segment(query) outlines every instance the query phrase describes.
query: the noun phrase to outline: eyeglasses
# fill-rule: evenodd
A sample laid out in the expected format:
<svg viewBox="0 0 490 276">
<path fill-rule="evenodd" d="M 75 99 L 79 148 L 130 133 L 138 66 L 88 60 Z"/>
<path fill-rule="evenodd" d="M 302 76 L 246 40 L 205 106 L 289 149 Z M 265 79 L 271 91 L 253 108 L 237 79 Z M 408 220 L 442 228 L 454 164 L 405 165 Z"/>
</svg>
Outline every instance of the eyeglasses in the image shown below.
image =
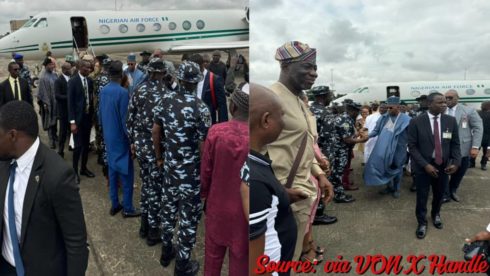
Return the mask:
<svg viewBox="0 0 490 276">
<path fill-rule="evenodd" d="M 445 96 L 446 100 L 453 100 L 454 97 L 450 96 L 446 96 L 446 98 Z"/>
</svg>

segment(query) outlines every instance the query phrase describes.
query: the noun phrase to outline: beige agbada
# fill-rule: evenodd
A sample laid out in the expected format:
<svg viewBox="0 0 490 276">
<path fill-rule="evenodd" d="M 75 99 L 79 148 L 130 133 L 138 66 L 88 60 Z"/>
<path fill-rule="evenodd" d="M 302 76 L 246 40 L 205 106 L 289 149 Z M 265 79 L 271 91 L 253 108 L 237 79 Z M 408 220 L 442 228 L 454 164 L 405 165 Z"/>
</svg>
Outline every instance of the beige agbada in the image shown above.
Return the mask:
<svg viewBox="0 0 490 276">
<path fill-rule="evenodd" d="M 299 259 L 302 249 L 302 243 L 312 206 L 317 197 L 317 191 L 316 187 L 310 180 L 311 175 L 317 176 L 324 173 L 315 160 L 314 149 L 314 127 L 308 119 L 307 109 L 301 99 L 290 91 L 281 83 L 277 82 L 269 88 L 278 95 L 282 102 L 284 114 L 283 119 L 285 125 L 280 135 L 276 141 L 268 145 L 266 149 L 270 159 L 272 160 L 272 167 L 277 178 L 285 186 L 290 171 L 299 149 L 304 133 L 308 132 L 306 147 L 291 188 L 302 190 L 310 196 L 307 199 L 297 202 L 291 205 L 298 229 L 297 241 L 293 260 Z"/>
</svg>

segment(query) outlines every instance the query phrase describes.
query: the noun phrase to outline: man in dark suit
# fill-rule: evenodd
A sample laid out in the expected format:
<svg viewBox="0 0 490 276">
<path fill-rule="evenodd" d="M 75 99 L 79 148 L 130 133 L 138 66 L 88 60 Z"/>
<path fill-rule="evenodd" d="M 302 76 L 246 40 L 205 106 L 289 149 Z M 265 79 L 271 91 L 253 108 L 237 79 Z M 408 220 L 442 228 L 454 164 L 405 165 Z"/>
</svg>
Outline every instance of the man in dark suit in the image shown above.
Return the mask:
<svg viewBox="0 0 490 276">
<path fill-rule="evenodd" d="M 481 166 L 481 170 L 487 171 L 487 163 L 490 156 L 490 101 L 486 101 L 481 103 L 481 110 L 479 114 L 482 119 L 483 125 L 483 136 L 482 140 L 481 145 L 483 152 L 480 163 Z M 475 158 L 471 158 L 470 163 L 470 167 L 475 167 L 476 157 Z"/>
<path fill-rule="evenodd" d="M 443 192 L 443 182 L 447 181 L 448 175 L 455 173 L 460 165 L 461 161 L 460 143 L 458 133 L 458 126 L 454 117 L 443 114 L 446 108 L 445 97 L 440 93 L 431 93 L 427 99 L 429 109 L 427 113 L 422 114 L 411 120 L 408 129 L 408 145 L 413 164 L 414 182 L 416 186 L 417 197 L 416 208 L 416 215 L 418 223 L 416 234 L 417 238 L 422 239 L 425 237 L 427 229 L 427 222 L 426 217 L 428 196 L 430 188 L 432 186 L 433 195 L 431 215 L 434 226 L 441 230 L 443 226 L 440 214 Z"/>
<path fill-rule="evenodd" d="M 16 62 L 10 62 L 8 65 L 8 70 L 10 74 L 8 78 L 0 84 L 0 106 L 2 106 L 8 102 L 14 100 L 20 100 L 25 101 L 31 105 L 33 105 L 33 101 L 31 89 L 27 81 L 19 77 L 19 73 L 20 67 Z"/>
<path fill-rule="evenodd" d="M 207 70 L 204 66 L 203 57 L 199 54 L 195 54 L 190 57 L 190 61 L 197 63 L 200 67 L 200 69 L 203 74 L 204 78 L 198 83 L 197 92 L 197 97 L 201 99 L 207 105 L 209 109 L 211 114 L 212 124 L 228 121 L 228 114 L 226 98 L 224 88 L 224 84 L 223 79 L 219 76 Z"/>
<path fill-rule="evenodd" d="M 57 103 L 58 114 L 60 127 L 58 154 L 62 157 L 64 157 L 64 148 L 65 144 L 68 134 L 69 125 L 68 114 L 67 93 L 68 87 L 68 82 L 70 78 L 71 74 L 71 63 L 65 62 L 62 66 L 62 73 L 59 77 L 55 82 L 55 95 Z"/>
<path fill-rule="evenodd" d="M 87 234 L 79 191 L 79 186 L 75 184 L 73 170 L 54 152 L 41 143 L 38 137 L 38 123 L 36 114 L 33 107 L 21 101 L 13 101 L 3 106 L 0 110 L 0 213 L 2 217 L 0 224 L 0 239 L 2 246 L 0 261 L 0 275 L 85 275 L 88 262 Z"/>
<path fill-rule="evenodd" d="M 88 76 L 91 70 L 91 65 L 89 61 L 81 60 L 79 67 L 79 72 L 74 75 L 68 82 L 68 119 L 70 124 L 70 128 L 74 138 L 73 167 L 75 171 L 77 184 L 80 180 L 78 166 L 80 155 L 82 159 L 80 174 L 91 178 L 96 176 L 92 172 L 87 169 L 87 165 L 90 139 L 90 133 L 94 114 L 93 91 L 93 82 Z"/>
</svg>

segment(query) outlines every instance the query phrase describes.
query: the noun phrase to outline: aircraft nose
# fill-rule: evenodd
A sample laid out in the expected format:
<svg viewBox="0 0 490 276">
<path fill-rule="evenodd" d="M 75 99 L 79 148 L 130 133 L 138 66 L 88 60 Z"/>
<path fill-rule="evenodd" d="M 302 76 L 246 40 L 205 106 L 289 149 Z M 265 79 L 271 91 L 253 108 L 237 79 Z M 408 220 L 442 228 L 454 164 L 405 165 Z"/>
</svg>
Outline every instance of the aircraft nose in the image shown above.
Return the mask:
<svg viewBox="0 0 490 276">
<path fill-rule="evenodd" d="M 0 57 L 9 58 L 11 57 L 12 49 L 12 42 L 11 44 L 12 39 L 11 35 L 8 35 L 0 39 Z"/>
</svg>

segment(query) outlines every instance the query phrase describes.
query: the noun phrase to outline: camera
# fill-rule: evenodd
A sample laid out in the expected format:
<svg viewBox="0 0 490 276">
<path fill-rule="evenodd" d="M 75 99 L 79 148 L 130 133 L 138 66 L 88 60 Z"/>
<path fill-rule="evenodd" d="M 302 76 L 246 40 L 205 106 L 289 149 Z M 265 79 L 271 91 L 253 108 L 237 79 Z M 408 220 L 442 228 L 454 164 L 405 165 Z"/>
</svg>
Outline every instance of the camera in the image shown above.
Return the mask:
<svg viewBox="0 0 490 276">
<path fill-rule="evenodd" d="M 469 244 L 466 244 L 463 246 L 464 258 L 466 261 L 470 261 L 473 257 L 478 255 L 482 255 L 484 260 L 488 263 L 490 263 L 489 254 L 489 241 L 475 241 Z"/>
</svg>

